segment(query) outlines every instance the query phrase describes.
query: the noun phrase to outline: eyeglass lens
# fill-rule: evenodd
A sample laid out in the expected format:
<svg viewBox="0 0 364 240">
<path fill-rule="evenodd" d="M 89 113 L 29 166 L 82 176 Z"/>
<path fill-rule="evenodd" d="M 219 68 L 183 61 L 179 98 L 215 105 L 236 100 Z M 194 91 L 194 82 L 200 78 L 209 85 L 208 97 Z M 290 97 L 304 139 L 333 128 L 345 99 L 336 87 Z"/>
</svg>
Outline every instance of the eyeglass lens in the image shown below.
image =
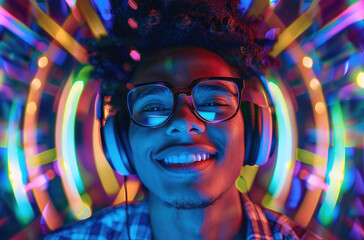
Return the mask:
<svg viewBox="0 0 364 240">
<path fill-rule="evenodd" d="M 207 121 L 214 122 L 222 121 L 229 118 L 234 115 L 238 108 L 239 102 L 239 90 L 236 84 L 230 81 L 224 80 L 207 80 L 197 84 L 192 91 L 192 99 L 194 108 L 201 118 Z M 172 113 L 174 104 L 174 97 L 172 92 L 167 86 L 156 84 L 151 84 L 135 88 L 129 92 L 127 100 L 130 113 L 134 120 L 138 123 L 144 126 L 157 126 L 165 122 Z"/>
</svg>

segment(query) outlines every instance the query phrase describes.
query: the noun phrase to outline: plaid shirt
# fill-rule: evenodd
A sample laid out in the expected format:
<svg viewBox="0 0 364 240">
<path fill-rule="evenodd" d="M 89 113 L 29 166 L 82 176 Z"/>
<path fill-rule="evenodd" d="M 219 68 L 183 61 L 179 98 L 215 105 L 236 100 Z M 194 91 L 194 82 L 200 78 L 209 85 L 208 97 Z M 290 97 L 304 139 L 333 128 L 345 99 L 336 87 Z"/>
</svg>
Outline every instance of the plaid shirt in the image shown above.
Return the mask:
<svg viewBox="0 0 364 240">
<path fill-rule="evenodd" d="M 90 218 L 65 227 L 58 231 L 50 234 L 45 237 L 46 240 L 91 239 L 99 240 L 108 239 L 129 239 L 128 234 L 128 227 L 130 234 L 130 239 L 139 240 L 152 239 L 152 234 L 149 219 L 148 201 L 146 199 L 139 203 L 128 205 L 129 219 L 129 228 L 126 223 L 127 221 L 125 205 L 121 206 L 104 209 L 95 214 Z M 288 218 L 280 214 L 267 209 L 263 209 L 252 203 L 250 199 L 244 194 L 242 194 L 242 199 L 245 217 L 244 221 L 246 224 L 246 233 L 247 239 L 261 239 L 265 240 L 276 239 L 321 239 L 321 238 L 307 231 Z"/>
</svg>

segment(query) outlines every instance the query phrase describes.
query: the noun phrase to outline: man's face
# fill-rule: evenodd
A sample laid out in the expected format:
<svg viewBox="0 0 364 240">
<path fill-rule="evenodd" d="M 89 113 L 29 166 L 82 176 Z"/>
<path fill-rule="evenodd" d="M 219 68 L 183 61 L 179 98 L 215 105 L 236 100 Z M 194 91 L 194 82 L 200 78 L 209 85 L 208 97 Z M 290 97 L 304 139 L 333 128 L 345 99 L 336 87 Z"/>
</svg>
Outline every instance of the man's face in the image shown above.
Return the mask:
<svg viewBox="0 0 364 240">
<path fill-rule="evenodd" d="M 179 95 L 176 110 L 170 120 L 160 127 L 154 128 L 143 127 L 136 125 L 131 121 L 129 129 L 129 140 L 133 155 L 132 162 L 140 179 L 150 192 L 160 198 L 166 205 L 178 208 L 194 208 L 207 206 L 212 203 L 231 187 L 235 187 L 234 183 L 240 172 L 244 157 L 244 139 L 243 118 L 240 112 L 230 120 L 218 123 L 206 123 L 194 115 L 193 108 L 186 95 Z M 131 83 L 136 84 L 159 81 L 166 81 L 172 83 L 175 87 L 182 88 L 186 87 L 195 79 L 206 77 L 239 77 L 235 70 L 217 55 L 205 50 L 193 48 L 180 48 L 166 50 L 140 67 L 133 78 Z M 211 159 L 198 161 L 188 165 L 168 163 L 177 158 L 206 158 L 208 153 Z"/>
</svg>

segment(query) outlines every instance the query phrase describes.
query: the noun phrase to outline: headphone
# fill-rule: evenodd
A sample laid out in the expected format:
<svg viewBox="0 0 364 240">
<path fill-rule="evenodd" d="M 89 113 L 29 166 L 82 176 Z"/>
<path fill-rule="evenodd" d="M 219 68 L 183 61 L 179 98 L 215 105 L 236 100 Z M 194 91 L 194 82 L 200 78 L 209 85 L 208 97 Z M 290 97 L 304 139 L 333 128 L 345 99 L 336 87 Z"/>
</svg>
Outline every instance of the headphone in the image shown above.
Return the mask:
<svg viewBox="0 0 364 240">
<path fill-rule="evenodd" d="M 269 90 L 267 80 L 259 73 L 255 70 L 252 71 L 256 77 L 252 82 L 252 87 L 246 92 L 246 96 L 241 98 L 249 101 L 242 101 L 241 106 L 241 110 L 243 114 L 245 134 L 245 148 L 244 165 L 261 165 L 265 163 L 274 151 L 276 144 L 276 133 L 277 131 L 275 115 L 272 111 L 274 104 L 273 98 Z M 103 115 L 104 109 L 104 96 L 100 96 L 98 103 L 98 117 L 101 122 L 101 129 L 100 127 L 102 145 L 106 158 L 113 169 L 123 175 L 137 174 L 130 160 L 132 155 L 128 135 L 128 128 L 130 119 L 125 106 L 121 106 L 120 110 L 104 119 Z M 254 89 L 255 93 L 259 91 L 265 92 L 263 101 L 270 102 L 271 107 L 264 107 L 258 103 L 253 103 L 258 97 L 254 95 Z"/>
</svg>

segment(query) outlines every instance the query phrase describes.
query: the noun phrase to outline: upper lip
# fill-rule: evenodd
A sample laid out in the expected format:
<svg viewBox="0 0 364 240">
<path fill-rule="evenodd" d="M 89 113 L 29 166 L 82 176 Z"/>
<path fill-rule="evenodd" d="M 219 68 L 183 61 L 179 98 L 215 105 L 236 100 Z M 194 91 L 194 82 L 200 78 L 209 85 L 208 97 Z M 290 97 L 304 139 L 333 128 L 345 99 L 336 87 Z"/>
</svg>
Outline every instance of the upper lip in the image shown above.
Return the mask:
<svg viewBox="0 0 364 240">
<path fill-rule="evenodd" d="M 157 160 L 161 160 L 171 156 L 178 155 L 198 154 L 205 153 L 212 155 L 214 155 L 217 153 L 216 148 L 211 146 L 205 145 L 177 145 L 165 148 L 164 148 L 156 153 L 153 157 Z"/>
</svg>

